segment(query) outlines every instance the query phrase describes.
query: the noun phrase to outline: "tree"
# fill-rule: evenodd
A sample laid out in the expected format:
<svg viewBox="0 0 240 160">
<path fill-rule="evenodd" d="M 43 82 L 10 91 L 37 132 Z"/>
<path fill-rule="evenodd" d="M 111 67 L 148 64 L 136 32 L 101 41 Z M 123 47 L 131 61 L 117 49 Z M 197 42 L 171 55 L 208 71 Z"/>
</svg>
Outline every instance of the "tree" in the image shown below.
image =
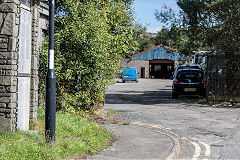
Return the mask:
<svg viewBox="0 0 240 160">
<path fill-rule="evenodd" d="M 187 29 L 182 28 L 174 26 L 173 25 L 170 29 L 166 28 L 163 28 L 158 34 L 155 38 L 155 44 L 162 44 L 170 47 L 175 49 L 179 52 L 186 55 L 190 55 L 192 52 L 194 48 L 190 46 L 190 41 L 187 34 Z"/>
<path fill-rule="evenodd" d="M 57 79 L 57 97 L 58 107 L 61 106 L 67 110 L 74 110 L 89 109 L 103 101 L 103 96 L 107 83 L 112 80 L 119 69 L 119 60 L 131 53 L 135 46 L 135 43 L 133 37 L 134 32 L 133 27 L 133 22 L 132 11 L 126 2 L 113 0 L 65 0 L 57 2 L 57 13 L 55 29 L 55 51 L 56 55 L 55 60 L 55 68 Z M 41 74 L 44 75 L 46 70 L 47 49 L 45 47 L 41 60 Z"/>
<path fill-rule="evenodd" d="M 175 13 L 170 7 L 164 6 L 163 10 L 159 11 L 155 10 L 155 15 L 157 20 L 169 26 L 170 29 L 166 28 L 165 28 L 160 32 L 159 32 L 157 37 L 156 38 L 156 42 L 160 44 L 159 40 L 160 40 L 162 44 L 169 46 L 177 50 L 182 53 L 187 55 L 191 55 L 193 50 L 201 49 L 205 49 L 204 42 L 205 31 L 204 30 L 199 24 L 200 23 L 199 16 L 199 9 L 197 8 L 205 8 L 202 6 L 204 6 L 202 2 L 201 3 L 196 0 L 178 0 L 177 3 L 181 9 L 179 13 Z"/>
<path fill-rule="evenodd" d="M 171 26 L 175 25 L 187 29 L 188 39 L 189 37 L 192 46 L 197 47 L 208 50 L 218 49 L 224 52 L 238 52 L 240 47 L 238 41 L 239 43 L 239 28 L 240 18 L 239 14 L 240 1 L 226 0 L 215 0 L 217 1 L 209 0 L 178 0 L 177 3 L 181 10 L 178 14 L 174 13 L 169 7 L 165 7 L 165 10 L 155 12 L 156 18 L 160 21 L 166 24 L 171 24 Z"/>
<path fill-rule="evenodd" d="M 136 51 L 141 52 L 147 50 L 155 46 L 154 39 L 154 38 L 149 35 L 146 31 L 146 27 L 141 26 L 143 25 L 137 24 L 134 27 L 135 33 L 134 37 L 136 41 L 138 44 L 138 50 Z"/>
<path fill-rule="evenodd" d="M 240 51 L 240 46 L 239 42 L 240 38 L 240 29 L 239 25 L 240 23 L 240 9 L 239 11 L 240 5 L 240 1 L 228 0 L 217 0 L 219 1 L 214 1 L 208 4 L 209 11 L 213 16 L 215 20 L 215 24 L 212 28 L 212 31 L 210 27 L 208 31 L 212 36 L 209 37 L 208 41 L 213 43 L 216 47 L 216 49 L 222 50 L 224 52 L 228 53 L 230 52 L 235 53 Z"/>
</svg>

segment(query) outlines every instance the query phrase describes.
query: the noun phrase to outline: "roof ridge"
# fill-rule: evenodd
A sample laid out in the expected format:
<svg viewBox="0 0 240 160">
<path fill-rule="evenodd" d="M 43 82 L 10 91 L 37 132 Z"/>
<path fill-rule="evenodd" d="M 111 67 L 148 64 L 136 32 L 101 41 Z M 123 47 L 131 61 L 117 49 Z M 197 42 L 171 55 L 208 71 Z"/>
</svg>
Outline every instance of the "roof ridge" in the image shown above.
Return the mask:
<svg viewBox="0 0 240 160">
<path fill-rule="evenodd" d="M 160 47 L 162 47 L 169 50 L 173 51 L 177 51 L 176 50 L 170 47 L 160 44 L 160 45 L 155 46 L 149 49 L 138 53 L 130 57 L 133 58 L 135 57 L 143 54 L 150 51 Z"/>
<path fill-rule="evenodd" d="M 145 53 L 160 47 L 162 45 L 159 45 L 155 46 L 149 49 L 138 53 L 130 57 L 133 58 L 137 56 Z"/>
</svg>

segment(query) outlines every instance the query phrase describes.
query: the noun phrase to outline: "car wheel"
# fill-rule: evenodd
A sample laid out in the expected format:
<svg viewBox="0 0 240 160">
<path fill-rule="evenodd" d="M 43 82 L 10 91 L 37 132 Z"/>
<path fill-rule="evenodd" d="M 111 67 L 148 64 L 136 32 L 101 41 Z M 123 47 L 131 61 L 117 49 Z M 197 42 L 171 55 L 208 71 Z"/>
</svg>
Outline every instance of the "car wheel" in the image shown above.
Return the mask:
<svg viewBox="0 0 240 160">
<path fill-rule="evenodd" d="M 174 99 L 178 98 L 178 94 L 177 94 L 173 92 L 172 93 L 172 99 Z"/>
<path fill-rule="evenodd" d="M 205 92 L 200 95 L 205 98 L 206 98 L 206 93 Z"/>
<path fill-rule="evenodd" d="M 136 83 L 138 83 L 138 80 L 136 80 Z"/>
</svg>

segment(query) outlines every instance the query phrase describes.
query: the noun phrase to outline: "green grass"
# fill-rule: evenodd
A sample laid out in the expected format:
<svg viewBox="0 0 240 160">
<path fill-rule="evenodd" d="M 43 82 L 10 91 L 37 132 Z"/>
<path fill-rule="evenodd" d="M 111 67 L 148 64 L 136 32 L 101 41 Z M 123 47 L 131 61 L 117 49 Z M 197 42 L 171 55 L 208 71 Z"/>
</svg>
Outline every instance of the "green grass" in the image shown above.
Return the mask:
<svg viewBox="0 0 240 160">
<path fill-rule="evenodd" d="M 116 115 L 118 112 L 119 111 L 113 110 L 107 110 L 106 113 L 108 115 Z"/>
<path fill-rule="evenodd" d="M 108 85 L 113 85 L 117 83 L 117 82 L 113 80 L 109 82 L 108 81 Z"/>
<path fill-rule="evenodd" d="M 122 125 L 126 125 L 129 126 L 131 124 L 129 122 L 125 122 L 123 123 L 122 124 Z"/>
<path fill-rule="evenodd" d="M 6 133 L 0 132 L 0 160 L 4 159 L 8 160 L 12 159 L 21 160 L 29 159 L 33 160 L 46 159 L 61 159 L 70 158 L 78 155 L 91 154 L 95 154 L 102 149 L 107 145 L 109 140 L 112 136 L 110 133 L 102 129 L 94 122 L 90 122 L 86 119 L 79 116 L 68 113 L 58 112 L 56 116 L 56 142 L 55 146 L 51 147 L 45 143 L 44 134 L 44 119 L 40 119 L 37 123 L 33 123 L 30 125 L 34 128 L 40 131 L 36 134 L 32 134 L 18 131 L 14 133 Z"/>
<path fill-rule="evenodd" d="M 179 96 L 179 98 L 178 99 L 185 102 L 190 103 L 205 104 L 207 104 L 207 102 L 206 98 L 199 96 Z"/>
</svg>

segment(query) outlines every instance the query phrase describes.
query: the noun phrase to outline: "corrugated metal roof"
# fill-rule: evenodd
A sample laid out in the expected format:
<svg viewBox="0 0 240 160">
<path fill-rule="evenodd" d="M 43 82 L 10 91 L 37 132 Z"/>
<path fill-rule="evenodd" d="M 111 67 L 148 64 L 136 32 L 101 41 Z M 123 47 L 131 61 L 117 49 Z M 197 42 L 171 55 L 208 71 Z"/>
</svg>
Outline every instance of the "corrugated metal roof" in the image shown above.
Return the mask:
<svg viewBox="0 0 240 160">
<path fill-rule="evenodd" d="M 191 60 L 185 56 L 184 56 L 178 52 L 173 49 L 163 45 L 159 45 L 150 49 L 139 53 L 132 56 L 132 59 L 137 60 L 145 60 L 162 59 L 166 59 L 175 61 L 182 60 L 184 61 Z"/>
</svg>

